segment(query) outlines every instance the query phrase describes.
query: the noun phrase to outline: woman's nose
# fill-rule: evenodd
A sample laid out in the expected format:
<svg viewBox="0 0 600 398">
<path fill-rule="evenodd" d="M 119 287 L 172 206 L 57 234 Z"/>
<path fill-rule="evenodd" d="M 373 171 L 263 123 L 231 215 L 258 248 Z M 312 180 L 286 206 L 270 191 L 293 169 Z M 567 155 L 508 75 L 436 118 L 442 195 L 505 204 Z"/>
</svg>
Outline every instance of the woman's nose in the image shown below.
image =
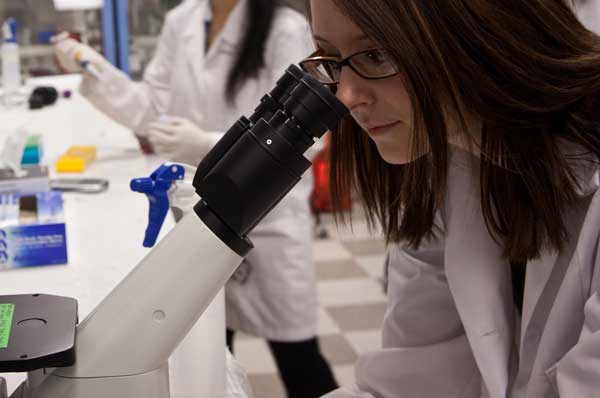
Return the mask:
<svg viewBox="0 0 600 398">
<path fill-rule="evenodd" d="M 352 110 L 361 105 L 368 104 L 372 101 L 370 91 L 368 88 L 368 81 L 362 78 L 349 67 L 345 65 L 340 72 L 339 82 L 337 86 L 336 97 L 345 104 L 348 109 Z"/>
</svg>

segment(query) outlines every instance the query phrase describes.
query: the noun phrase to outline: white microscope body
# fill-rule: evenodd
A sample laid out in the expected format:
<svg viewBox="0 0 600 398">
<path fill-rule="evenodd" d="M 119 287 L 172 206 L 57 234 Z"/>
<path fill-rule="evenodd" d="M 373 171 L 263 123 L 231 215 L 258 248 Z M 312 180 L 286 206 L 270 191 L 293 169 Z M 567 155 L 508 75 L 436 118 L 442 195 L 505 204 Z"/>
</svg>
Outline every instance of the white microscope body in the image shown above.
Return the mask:
<svg viewBox="0 0 600 398">
<path fill-rule="evenodd" d="M 77 328 L 77 360 L 74 366 L 66 368 L 57 368 L 46 375 L 47 369 L 30 373 L 26 385 L 20 388 L 29 391 L 20 396 L 17 390 L 13 398 L 82 398 L 133 397 L 166 398 L 170 396 L 169 387 L 168 358 L 244 258 L 227 247 L 195 214 L 188 214 L 99 305 Z M 198 259 L 211 259 L 201 265 Z"/>
<path fill-rule="evenodd" d="M 285 195 L 297 182 L 311 164 L 302 154 L 327 130 L 333 129 L 348 111 L 328 89 L 295 66 L 291 66 L 270 93 L 264 96 L 250 120 L 242 117 L 225 135 L 198 166 L 193 185 L 201 199 L 132 271 L 78 326 L 76 332 L 76 363 L 69 367 L 36 370 L 28 373 L 28 378 L 10 397 L 17 398 L 170 398 L 167 360 L 253 246 L 245 236 Z M 210 398 L 223 397 L 223 391 L 215 392 Z"/>
</svg>

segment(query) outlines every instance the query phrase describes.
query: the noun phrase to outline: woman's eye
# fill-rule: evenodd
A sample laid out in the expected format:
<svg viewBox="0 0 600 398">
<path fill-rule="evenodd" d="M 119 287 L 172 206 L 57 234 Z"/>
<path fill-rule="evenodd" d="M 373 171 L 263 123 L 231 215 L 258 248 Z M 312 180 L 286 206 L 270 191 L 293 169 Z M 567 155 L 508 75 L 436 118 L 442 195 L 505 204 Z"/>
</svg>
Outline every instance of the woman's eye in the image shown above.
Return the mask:
<svg viewBox="0 0 600 398">
<path fill-rule="evenodd" d="M 387 62 L 387 58 L 384 52 L 380 51 L 370 51 L 365 54 L 367 58 L 368 58 L 370 62 L 379 64 Z"/>
</svg>

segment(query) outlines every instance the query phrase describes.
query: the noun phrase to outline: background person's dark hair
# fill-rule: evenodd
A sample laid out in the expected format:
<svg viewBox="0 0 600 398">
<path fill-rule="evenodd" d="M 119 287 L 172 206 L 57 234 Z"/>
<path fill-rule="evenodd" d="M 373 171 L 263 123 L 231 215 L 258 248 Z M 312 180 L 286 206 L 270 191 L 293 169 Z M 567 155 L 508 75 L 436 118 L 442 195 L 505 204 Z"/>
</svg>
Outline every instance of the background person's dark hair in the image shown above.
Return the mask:
<svg viewBox="0 0 600 398">
<path fill-rule="evenodd" d="M 248 17 L 245 22 L 244 32 L 242 36 L 243 40 L 240 44 L 237 57 L 229 73 L 225 92 L 227 101 L 232 102 L 238 89 L 246 79 L 256 77 L 258 72 L 264 65 L 264 55 L 266 43 L 270 32 L 274 17 L 276 0 L 248 0 L 247 4 L 247 9 Z"/>
<path fill-rule="evenodd" d="M 482 121 L 480 176 L 482 208 L 488 228 L 494 237 L 503 244 L 505 256 L 512 261 L 522 261 L 537 257 L 543 247 L 559 250 L 568 235 L 565 222 L 566 210 L 576 202 L 578 185 L 572 167 L 574 158 L 563 155 L 560 139 L 580 145 L 597 159 L 600 155 L 600 39 L 580 24 L 565 0 L 499 0 L 491 1 L 457 0 L 431 1 L 405 0 L 334 0 L 340 9 L 393 58 L 406 78 L 406 85 L 412 103 L 416 137 L 412 153 L 430 152 L 427 156 L 403 166 L 386 164 L 380 157 L 375 146 L 353 120 L 345 120 L 332 138 L 331 177 L 333 198 L 339 203 L 348 189 L 356 189 L 361 196 L 370 221 L 381 221 L 388 242 L 404 240 L 416 246 L 433 231 L 434 212 L 443 202 L 447 184 L 448 132 L 445 109 L 458 115 L 456 122 L 465 130 L 471 114 Z"/>
<path fill-rule="evenodd" d="M 229 72 L 226 88 L 226 99 L 231 103 L 235 97 L 237 91 L 246 79 L 256 77 L 259 71 L 265 64 L 264 56 L 266 43 L 270 33 L 275 13 L 276 6 L 286 6 L 297 10 L 300 7 L 299 0 L 248 0 L 247 4 L 248 10 L 248 18 L 244 27 L 243 40 L 240 44 L 238 55 L 233 66 Z"/>
</svg>

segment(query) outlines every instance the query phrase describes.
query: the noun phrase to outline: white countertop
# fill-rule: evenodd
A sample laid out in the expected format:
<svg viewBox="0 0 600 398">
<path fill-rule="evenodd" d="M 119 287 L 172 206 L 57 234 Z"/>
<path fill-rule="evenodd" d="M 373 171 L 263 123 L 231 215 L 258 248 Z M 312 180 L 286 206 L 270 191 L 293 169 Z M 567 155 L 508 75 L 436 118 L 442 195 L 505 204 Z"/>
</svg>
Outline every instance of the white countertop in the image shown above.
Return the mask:
<svg viewBox="0 0 600 398">
<path fill-rule="evenodd" d="M 70 89 L 73 96 L 69 99 L 59 98 L 56 104 L 43 109 L 30 111 L 25 109 L 10 110 L 0 109 L 0 133 L 15 126 L 24 126 L 30 134 L 42 134 L 44 150 L 43 163 L 50 166 L 52 177 L 99 177 L 108 179 L 111 185 L 105 193 L 95 194 L 67 193 L 63 194 L 67 236 L 68 264 L 0 271 L 0 294 L 44 293 L 75 297 L 79 303 L 79 316 L 81 321 L 99 302 L 149 251 L 142 243 L 147 220 L 148 204 L 146 197 L 129 189 L 129 181 L 135 177 L 148 176 L 161 162 L 160 158 L 143 155 L 138 148 L 138 143 L 129 130 L 116 124 L 93 108 L 76 90 L 80 76 L 74 75 L 30 80 L 27 86 L 44 85 L 53 85 L 60 91 Z M 58 174 L 53 170 L 56 159 L 71 145 L 97 145 L 97 160 L 82 174 Z M 8 375 L 9 392 L 13 390 L 25 374 Z M 167 216 L 159 240 L 175 224 L 171 218 Z"/>
</svg>

